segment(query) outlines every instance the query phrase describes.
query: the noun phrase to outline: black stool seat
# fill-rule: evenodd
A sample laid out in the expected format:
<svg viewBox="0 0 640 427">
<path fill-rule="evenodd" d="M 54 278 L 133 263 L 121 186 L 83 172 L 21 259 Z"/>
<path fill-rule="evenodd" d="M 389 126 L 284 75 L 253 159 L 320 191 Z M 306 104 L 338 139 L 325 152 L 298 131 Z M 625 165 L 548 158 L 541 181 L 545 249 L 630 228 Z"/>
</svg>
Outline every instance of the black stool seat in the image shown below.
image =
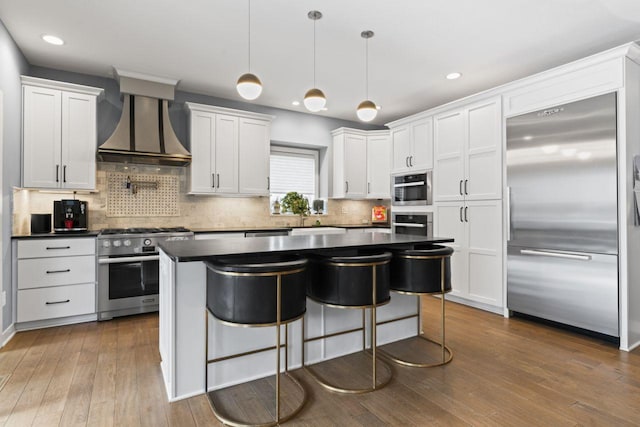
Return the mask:
<svg viewBox="0 0 640 427">
<path fill-rule="evenodd" d="M 353 250 L 335 251 L 323 253 L 317 253 L 309 256 L 309 279 L 307 287 L 307 295 L 320 303 L 348 307 L 362 307 L 374 305 L 372 291 L 373 272 L 371 267 L 376 263 L 382 263 L 376 266 L 376 297 L 375 306 L 386 302 L 390 299 L 389 276 L 389 263 L 392 257 L 391 252 L 373 253 L 365 253 Z"/>
<path fill-rule="evenodd" d="M 391 265 L 391 279 L 390 288 L 395 291 L 420 294 L 441 293 L 442 260 L 444 257 L 444 292 L 451 292 L 451 280 L 450 257 L 454 251 L 450 247 L 435 245 L 428 246 L 417 246 L 413 249 L 399 250 L 394 250 Z"/>
<path fill-rule="evenodd" d="M 253 256 L 231 257 L 205 262 L 207 269 L 207 308 L 217 318 L 226 322 L 247 325 L 271 325 L 277 323 L 277 275 L 281 275 L 281 322 L 291 321 L 303 315 L 306 310 L 306 276 L 305 267 L 308 261 L 292 255 L 266 255 L 264 256 Z"/>
</svg>

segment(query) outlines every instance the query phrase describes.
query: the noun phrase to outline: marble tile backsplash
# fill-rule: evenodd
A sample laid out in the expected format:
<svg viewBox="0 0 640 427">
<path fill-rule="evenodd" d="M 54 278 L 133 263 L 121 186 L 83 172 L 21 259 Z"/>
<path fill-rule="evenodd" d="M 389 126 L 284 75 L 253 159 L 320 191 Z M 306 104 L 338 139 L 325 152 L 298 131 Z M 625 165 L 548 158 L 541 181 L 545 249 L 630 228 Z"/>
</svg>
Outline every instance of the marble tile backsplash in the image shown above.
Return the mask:
<svg viewBox="0 0 640 427">
<path fill-rule="evenodd" d="M 196 196 L 188 194 L 187 168 L 128 165 L 109 163 L 99 163 L 96 180 L 97 192 L 88 193 L 78 191 L 74 198 L 87 201 L 89 209 L 89 227 L 93 230 L 104 228 L 149 227 L 170 227 L 183 226 L 194 229 L 205 229 L 281 227 L 300 226 L 301 222 L 299 216 L 270 214 L 270 202 L 268 197 L 238 197 Z M 13 193 L 13 234 L 28 234 L 30 229 L 30 213 L 52 213 L 54 200 L 73 198 L 73 194 L 68 191 L 43 191 L 23 189 L 15 189 Z M 177 182 L 177 206 L 171 206 L 172 216 L 167 216 L 167 213 L 152 215 L 137 216 L 136 212 L 152 212 L 167 194 L 160 192 L 154 197 L 155 190 L 147 188 L 139 190 L 145 197 L 123 193 L 123 189 L 109 189 L 109 177 L 126 173 L 134 181 L 139 176 L 148 181 L 150 175 L 158 176 L 160 182 Z M 371 207 L 382 203 L 378 201 L 335 200 L 330 199 L 327 204 L 327 214 L 319 216 L 313 215 L 305 219 L 304 224 L 311 225 L 318 219 L 324 225 L 359 225 L 369 223 L 371 219 Z M 120 212 L 113 209 L 114 192 L 117 192 L 119 203 L 125 203 Z M 128 212 L 132 212 L 131 216 L 123 216 Z"/>
</svg>

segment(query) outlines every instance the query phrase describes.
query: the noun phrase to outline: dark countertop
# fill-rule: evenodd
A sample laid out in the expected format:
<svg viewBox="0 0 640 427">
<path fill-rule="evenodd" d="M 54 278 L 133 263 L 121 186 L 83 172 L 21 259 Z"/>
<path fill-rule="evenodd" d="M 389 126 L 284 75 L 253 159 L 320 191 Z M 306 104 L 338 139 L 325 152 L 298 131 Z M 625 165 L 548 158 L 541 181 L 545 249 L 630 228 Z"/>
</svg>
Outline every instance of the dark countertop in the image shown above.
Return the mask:
<svg viewBox="0 0 640 427">
<path fill-rule="evenodd" d="M 91 237 L 95 237 L 99 234 L 100 230 L 92 230 L 94 231 L 80 232 L 58 233 L 50 232 L 52 233 L 21 234 L 23 235 L 12 235 L 12 239 L 20 240 L 24 239 L 28 239 L 39 238 L 37 239 L 46 238 L 68 238 Z"/>
<path fill-rule="evenodd" d="M 319 226 L 291 227 L 262 227 L 244 228 L 240 227 L 234 228 L 190 228 L 195 234 L 208 233 L 238 232 L 260 232 L 283 231 L 289 231 L 295 228 L 317 228 L 328 227 L 352 229 L 369 228 L 390 228 L 390 224 L 378 224 L 346 225 L 323 224 Z"/>
<path fill-rule="evenodd" d="M 416 236 L 379 233 L 351 233 L 349 234 L 328 234 L 266 237 L 254 238 L 232 238 L 221 240 L 200 240 L 163 242 L 159 246 L 174 260 L 182 262 L 206 260 L 211 257 L 242 254 L 250 255 L 277 252 L 284 253 L 298 253 L 317 250 L 342 248 L 383 247 L 402 246 L 411 247 L 416 244 L 423 243 L 440 243 L 453 242 L 452 238 L 431 238 Z"/>
</svg>

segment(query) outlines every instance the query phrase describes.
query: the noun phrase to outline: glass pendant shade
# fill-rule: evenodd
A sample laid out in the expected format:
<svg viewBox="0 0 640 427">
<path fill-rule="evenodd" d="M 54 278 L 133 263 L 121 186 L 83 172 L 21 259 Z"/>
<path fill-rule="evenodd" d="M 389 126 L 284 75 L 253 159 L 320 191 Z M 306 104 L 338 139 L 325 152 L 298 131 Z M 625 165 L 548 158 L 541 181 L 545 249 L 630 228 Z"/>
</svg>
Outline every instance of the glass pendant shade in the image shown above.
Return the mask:
<svg viewBox="0 0 640 427">
<path fill-rule="evenodd" d="M 375 103 L 369 100 L 365 100 L 358 105 L 357 111 L 357 115 L 360 120 L 366 122 L 373 120 L 376 116 L 378 111 Z"/>
<path fill-rule="evenodd" d="M 262 84 L 259 78 L 255 75 L 250 73 L 246 73 L 241 76 L 238 80 L 237 85 L 237 90 L 240 95 L 245 99 L 250 100 L 254 100 L 259 97 L 262 91 Z"/>
<path fill-rule="evenodd" d="M 321 111 L 324 107 L 326 103 L 326 99 L 324 93 L 320 89 L 314 88 L 306 92 L 304 99 L 304 104 L 307 109 L 312 112 L 316 112 Z"/>
</svg>

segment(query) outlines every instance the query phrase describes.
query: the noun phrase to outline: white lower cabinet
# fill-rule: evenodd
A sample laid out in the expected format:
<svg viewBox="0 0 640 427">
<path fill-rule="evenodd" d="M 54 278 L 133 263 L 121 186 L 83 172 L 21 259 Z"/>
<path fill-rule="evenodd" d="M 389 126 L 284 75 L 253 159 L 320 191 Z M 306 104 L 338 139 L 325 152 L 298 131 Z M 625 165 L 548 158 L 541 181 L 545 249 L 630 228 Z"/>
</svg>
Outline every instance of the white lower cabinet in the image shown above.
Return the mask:
<svg viewBox="0 0 640 427">
<path fill-rule="evenodd" d="M 54 238 L 19 240 L 15 246 L 15 252 L 17 269 L 15 286 L 17 303 L 16 320 L 18 324 L 26 322 L 51 320 L 68 317 L 96 314 L 96 277 L 95 238 L 77 237 L 79 238 Z M 69 323 L 74 321 L 70 318 Z"/>
<path fill-rule="evenodd" d="M 493 307 L 497 310 L 502 308 L 504 303 L 502 280 L 502 200 L 487 200 L 485 201 L 450 202 L 439 203 L 436 207 L 436 218 L 435 235 L 440 236 L 452 237 L 455 241 L 449 245 L 455 250 L 451 260 L 452 282 L 452 295 L 487 306 Z"/>
<path fill-rule="evenodd" d="M 95 313 L 95 284 L 89 283 L 84 284 L 20 290 L 18 294 L 18 301 L 17 322 L 25 322 L 64 317 Z"/>
</svg>

